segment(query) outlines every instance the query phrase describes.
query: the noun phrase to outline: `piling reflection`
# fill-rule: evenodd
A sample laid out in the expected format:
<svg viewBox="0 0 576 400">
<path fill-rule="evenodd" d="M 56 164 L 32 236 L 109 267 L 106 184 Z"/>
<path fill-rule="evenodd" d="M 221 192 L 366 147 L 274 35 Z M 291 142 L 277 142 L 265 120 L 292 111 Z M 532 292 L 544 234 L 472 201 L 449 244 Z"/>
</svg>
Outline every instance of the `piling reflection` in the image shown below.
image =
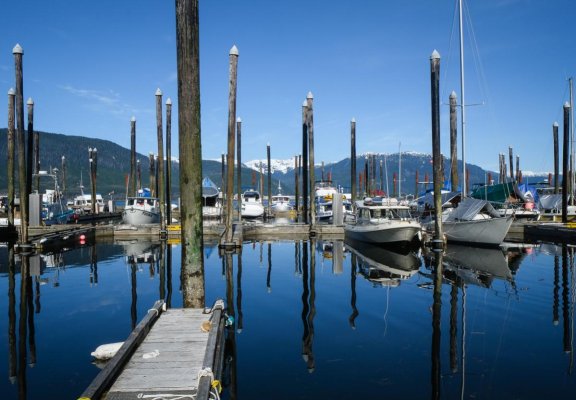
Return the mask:
<svg viewBox="0 0 576 400">
<path fill-rule="evenodd" d="M 357 258 L 356 254 L 352 253 L 351 258 L 351 279 L 350 277 L 351 285 L 351 298 L 350 303 L 352 310 L 352 312 L 349 317 L 349 324 L 352 329 L 356 329 L 355 321 L 359 314 L 359 312 L 356 306 L 356 285 L 357 263 Z"/>
<path fill-rule="evenodd" d="M 8 367 L 9 379 L 12 384 L 16 383 L 17 369 L 17 363 L 16 359 L 17 355 L 16 344 L 16 302 L 15 285 L 16 287 L 15 278 L 15 258 L 13 246 L 9 246 L 8 255 L 8 296 L 9 300 L 8 304 L 9 310 L 8 308 L 9 327 L 8 331 L 9 345 L 9 365 Z"/>
<path fill-rule="evenodd" d="M 443 270 L 442 259 L 443 256 L 441 251 L 434 252 L 433 275 L 433 294 L 432 317 L 432 334 L 431 357 L 431 399 L 441 399 L 441 356 L 440 352 L 441 348 L 441 308 L 442 304 L 441 300 L 442 296 L 442 268 Z"/>
<path fill-rule="evenodd" d="M 315 239 L 311 238 L 309 243 L 310 247 L 310 262 L 308 267 L 308 248 L 306 243 L 304 243 L 303 250 L 303 273 L 302 277 L 303 281 L 303 290 L 302 299 L 303 305 L 302 318 L 304 329 L 302 343 L 302 356 L 307 366 L 308 372 L 312 373 L 315 369 L 315 363 L 313 351 L 314 325 L 314 318 L 316 313 L 315 304 L 315 249 L 316 243 Z"/>
</svg>

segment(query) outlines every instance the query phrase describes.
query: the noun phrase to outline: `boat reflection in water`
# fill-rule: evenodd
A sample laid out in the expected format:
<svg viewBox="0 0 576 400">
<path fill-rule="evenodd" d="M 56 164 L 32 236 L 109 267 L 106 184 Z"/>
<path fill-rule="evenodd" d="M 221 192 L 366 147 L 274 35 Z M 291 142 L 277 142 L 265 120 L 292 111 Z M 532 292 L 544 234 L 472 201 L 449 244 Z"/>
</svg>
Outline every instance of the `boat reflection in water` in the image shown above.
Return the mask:
<svg viewBox="0 0 576 400">
<path fill-rule="evenodd" d="M 421 264 L 420 258 L 416 252 L 409 247 L 401 246 L 389 246 L 377 245 L 364 242 L 346 239 L 346 249 L 357 256 L 357 261 L 359 272 L 376 286 L 388 286 L 395 287 L 399 285 L 402 280 L 408 279 L 417 273 Z"/>
<path fill-rule="evenodd" d="M 483 248 L 451 244 L 450 243 L 444 253 L 443 264 L 445 268 L 444 277 L 450 281 L 454 281 L 454 278 L 459 278 L 464 284 L 472 284 L 488 288 L 491 287 L 494 278 L 500 279 L 511 282 L 513 281 L 513 275 L 508 265 L 508 260 L 501 248 Z"/>
</svg>

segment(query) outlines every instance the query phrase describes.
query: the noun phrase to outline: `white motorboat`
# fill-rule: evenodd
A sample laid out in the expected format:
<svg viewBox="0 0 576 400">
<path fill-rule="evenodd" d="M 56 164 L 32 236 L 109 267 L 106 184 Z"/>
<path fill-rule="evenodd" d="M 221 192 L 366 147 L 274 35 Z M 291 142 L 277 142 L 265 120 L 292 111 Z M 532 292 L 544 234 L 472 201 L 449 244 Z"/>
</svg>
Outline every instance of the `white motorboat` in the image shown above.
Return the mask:
<svg viewBox="0 0 576 400">
<path fill-rule="evenodd" d="M 260 195 L 258 191 L 251 189 L 244 191 L 242 196 L 241 213 L 242 217 L 249 218 L 258 218 L 264 216 L 264 209 Z"/>
<path fill-rule="evenodd" d="M 502 243 L 513 221 L 513 216 L 501 217 L 500 215 L 488 201 L 469 198 L 464 198 L 458 205 L 443 217 L 443 232 L 446 238 L 450 242 L 456 242 L 497 246 Z"/>
<path fill-rule="evenodd" d="M 317 181 L 315 185 L 315 195 L 316 217 L 319 220 L 327 220 L 333 217 L 333 202 L 332 204 L 333 196 L 339 193 L 332 185 L 332 181 Z"/>
<path fill-rule="evenodd" d="M 158 199 L 151 197 L 128 197 L 122 214 L 123 221 L 125 224 L 136 225 L 141 225 L 159 223 L 160 221 L 160 211 Z"/>
<path fill-rule="evenodd" d="M 291 211 L 292 207 L 290 204 L 290 197 L 286 195 L 282 194 L 280 180 L 278 183 L 278 194 L 272 196 L 271 209 L 276 213 Z"/>
<path fill-rule="evenodd" d="M 219 218 L 222 214 L 222 205 L 220 199 L 220 191 L 218 188 L 210 178 L 207 177 L 202 180 L 202 214 L 204 219 L 208 219 Z"/>
<path fill-rule="evenodd" d="M 385 201 L 378 203 L 373 202 L 371 198 L 366 198 L 365 200 L 356 202 L 356 209 L 355 222 L 345 223 L 345 235 L 347 239 L 357 240 L 372 243 L 408 243 L 419 237 L 421 226 L 419 222 L 410 215 L 409 207 L 396 204 L 389 204 Z"/>
</svg>

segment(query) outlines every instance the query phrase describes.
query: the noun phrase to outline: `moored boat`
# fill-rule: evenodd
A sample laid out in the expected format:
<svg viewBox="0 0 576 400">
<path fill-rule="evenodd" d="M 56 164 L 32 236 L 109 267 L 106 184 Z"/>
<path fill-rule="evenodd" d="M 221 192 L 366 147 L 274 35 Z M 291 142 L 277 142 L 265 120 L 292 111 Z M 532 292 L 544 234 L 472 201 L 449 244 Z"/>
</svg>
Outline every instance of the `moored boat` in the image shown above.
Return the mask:
<svg viewBox="0 0 576 400">
<path fill-rule="evenodd" d="M 253 189 L 249 189 L 244 192 L 242 196 L 241 213 L 242 217 L 249 218 L 258 218 L 264 216 L 264 209 L 259 192 Z"/>
<path fill-rule="evenodd" d="M 345 235 L 347 239 L 357 240 L 372 243 L 408 243 L 419 237 L 421 226 L 419 222 L 410 215 L 409 207 L 396 204 L 387 204 L 385 201 L 381 203 L 374 203 L 371 198 L 367 198 L 362 201 L 356 201 L 356 209 L 355 222 L 345 223 Z"/>
<path fill-rule="evenodd" d="M 222 206 L 220 200 L 220 191 L 211 179 L 207 177 L 205 177 L 202 182 L 202 214 L 204 219 L 219 218 L 222 213 Z"/>
<path fill-rule="evenodd" d="M 123 221 L 125 224 L 136 225 L 141 225 L 158 223 L 160 220 L 160 210 L 158 200 L 157 198 L 149 197 L 127 197 L 125 206 L 122 215 Z"/>
<path fill-rule="evenodd" d="M 290 196 L 282 194 L 280 180 L 278 183 L 278 194 L 272 196 L 271 207 L 275 214 L 276 213 L 291 211 L 292 207 L 290 203 Z"/>
</svg>

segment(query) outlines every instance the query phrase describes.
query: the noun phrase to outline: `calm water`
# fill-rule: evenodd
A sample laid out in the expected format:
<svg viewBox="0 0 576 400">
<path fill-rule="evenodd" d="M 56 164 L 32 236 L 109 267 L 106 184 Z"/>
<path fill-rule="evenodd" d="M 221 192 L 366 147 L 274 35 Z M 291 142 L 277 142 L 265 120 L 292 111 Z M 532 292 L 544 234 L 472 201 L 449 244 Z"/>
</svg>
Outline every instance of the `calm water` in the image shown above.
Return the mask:
<svg viewBox="0 0 576 400">
<path fill-rule="evenodd" d="M 246 242 L 240 258 L 221 259 L 215 246 L 205 246 L 206 304 L 210 305 L 218 298 L 224 298 L 235 321 L 234 329 L 228 330 L 228 350 L 224 399 L 350 399 L 367 398 L 518 399 L 573 398 L 576 388 L 573 345 L 575 286 L 573 249 L 543 244 L 532 248 L 503 251 L 450 246 L 443 258 L 442 282 L 434 280 L 437 260 L 432 256 L 333 242 Z M 8 247 L 0 248 L 0 311 L 0 398 L 5 399 L 76 399 L 99 371 L 89 353 L 100 344 L 124 340 L 157 299 L 164 296 L 173 308 L 182 306 L 179 277 L 181 246 L 175 245 L 162 249 L 158 243 L 128 241 L 84 246 L 28 260 L 32 276 L 22 284 L 20 258 L 11 267 Z"/>
</svg>

